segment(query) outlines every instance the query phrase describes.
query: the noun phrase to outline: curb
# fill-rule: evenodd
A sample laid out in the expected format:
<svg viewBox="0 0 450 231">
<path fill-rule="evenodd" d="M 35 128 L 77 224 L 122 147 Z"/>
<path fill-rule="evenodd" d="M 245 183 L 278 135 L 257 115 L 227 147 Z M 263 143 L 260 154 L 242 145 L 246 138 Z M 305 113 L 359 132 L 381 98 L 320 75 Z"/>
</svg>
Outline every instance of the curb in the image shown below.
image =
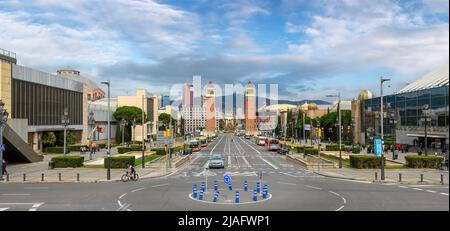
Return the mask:
<svg viewBox="0 0 450 231">
<path fill-rule="evenodd" d="M 372 183 L 385 184 L 393 184 L 391 183 L 410 185 L 422 185 L 420 184 L 426 185 L 449 185 L 448 183 L 446 184 L 444 181 L 444 184 L 443 184 L 436 182 L 422 181 L 424 182 L 416 181 L 403 181 L 401 182 L 392 180 L 386 181 L 376 180 L 378 181 L 373 180 L 369 180 L 365 178 L 361 178 L 343 177 L 325 174 L 320 172 L 314 171 L 312 171 L 316 174 L 326 177 L 340 179 L 350 180 L 359 181 L 363 181 Z"/>
</svg>

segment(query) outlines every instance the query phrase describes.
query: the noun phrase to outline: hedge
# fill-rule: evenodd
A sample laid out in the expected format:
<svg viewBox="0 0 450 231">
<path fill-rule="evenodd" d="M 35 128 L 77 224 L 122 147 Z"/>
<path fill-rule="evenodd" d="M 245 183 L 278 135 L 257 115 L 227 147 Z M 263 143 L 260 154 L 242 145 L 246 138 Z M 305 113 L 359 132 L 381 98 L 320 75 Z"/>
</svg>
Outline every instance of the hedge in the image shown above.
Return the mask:
<svg viewBox="0 0 450 231">
<path fill-rule="evenodd" d="M 45 153 L 50 153 L 63 154 L 64 152 L 64 147 L 61 147 L 57 146 L 55 147 L 49 147 L 45 148 L 45 152 L 44 150 Z M 67 148 L 66 153 L 68 153 L 71 151 L 68 149 Z"/>
<path fill-rule="evenodd" d="M 129 165 L 135 166 L 135 156 L 118 156 L 114 157 L 110 157 L 111 163 L 111 168 L 128 168 Z M 104 167 L 107 168 L 108 166 L 108 158 L 104 158 Z"/>
<path fill-rule="evenodd" d="M 413 168 L 434 168 L 438 169 L 442 167 L 442 165 L 443 157 L 434 156 L 412 155 L 407 155 L 405 156 L 406 164 L 407 166 Z"/>
<path fill-rule="evenodd" d="M 305 152 L 303 152 L 307 155 L 318 155 L 319 151 L 318 149 L 309 147 L 310 148 L 305 148 Z"/>
<path fill-rule="evenodd" d="M 161 147 L 157 148 L 152 148 L 151 150 L 156 152 L 157 155 L 166 155 L 166 152 L 164 147 Z M 182 146 L 176 146 L 178 147 L 171 148 L 171 153 L 173 154 L 178 152 L 184 150 L 184 147 Z"/>
<path fill-rule="evenodd" d="M 325 146 L 325 150 L 328 151 L 339 151 L 339 144 L 329 144 Z M 341 148 L 344 149 L 343 145 L 341 145 Z"/>
<path fill-rule="evenodd" d="M 357 154 L 359 154 L 361 152 L 361 148 L 359 147 L 352 147 L 351 149 L 352 153 Z"/>
<path fill-rule="evenodd" d="M 58 168 L 62 168 L 73 167 L 71 168 L 79 167 L 83 166 L 84 158 L 83 156 L 56 156 L 58 157 L 53 157 L 51 160 L 52 163 L 53 161 L 53 167 Z"/>
<path fill-rule="evenodd" d="M 381 158 L 380 156 L 368 155 L 349 155 L 350 159 L 350 165 L 352 168 L 356 168 L 360 169 L 365 168 L 380 168 L 381 166 Z"/>
<path fill-rule="evenodd" d="M 117 147 L 118 153 L 122 154 L 125 153 L 133 151 L 142 151 L 142 146 L 136 145 L 132 145 L 128 146 L 119 146 Z M 145 151 L 145 146 L 144 149 Z"/>
</svg>

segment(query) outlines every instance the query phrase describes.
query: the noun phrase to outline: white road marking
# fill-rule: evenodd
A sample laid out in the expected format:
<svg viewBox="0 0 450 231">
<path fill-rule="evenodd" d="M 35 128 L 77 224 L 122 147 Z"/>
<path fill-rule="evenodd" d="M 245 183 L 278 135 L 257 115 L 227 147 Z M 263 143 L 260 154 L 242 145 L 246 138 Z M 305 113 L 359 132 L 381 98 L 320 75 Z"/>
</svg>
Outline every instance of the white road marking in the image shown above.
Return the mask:
<svg viewBox="0 0 450 231">
<path fill-rule="evenodd" d="M 0 208 L 0 211 L 5 211 L 9 209 L 8 207 L 4 208 Z"/>
<path fill-rule="evenodd" d="M 2 196 L 29 196 L 32 194 L 24 194 L 16 193 L 18 194 L 11 193 L 9 194 L 2 194 Z"/>
<path fill-rule="evenodd" d="M 276 170 L 279 169 L 277 166 L 270 162 L 264 159 L 263 157 L 259 156 L 259 158 L 268 164 L 273 168 Z"/>
<path fill-rule="evenodd" d="M 432 193 L 436 193 L 436 191 L 430 190 L 425 190 L 428 192 Z"/>
<path fill-rule="evenodd" d="M 210 156 L 212 154 L 218 144 L 222 141 L 223 137 L 221 137 L 221 139 L 215 144 L 213 148 L 210 152 Z"/>
<path fill-rule="evenodd" d="M 449 196 L 449 194 L 447 193 L 441 193 L 439 194 Z"/>
<path fill-rule="evenodd" d="M 154 185 L 150 187 L 157 187 L 169 185 L 169 183 L 166 183 L 164 184 Z"/>
<path fill-rule="evenodd" d="M 292 185 L 297 185 L 295 183 L 283 182 L 276 182 L 279 184 Z"/>
<path fill-rule="evenodd" d="M 409 188 L 406 186 L 399 186 L 397 187 L 404 188 Z"/>
<path fill-rule="evenodd" d="M 125 193 L 120 196 L 119 195 L 119 199 L 121 199 L 128 193 Z"/>
<path fill-rule="evenodd" d="M 229 154 L 228 159 L 228 167 L 231 167 L 231 157 Z"/>
<path fill-rule="evenodd" d="M 244 161 L 247 166 L 247 167 L 251 168 L 252 167 L 248 161 L 246 157 L 245 159 L 245 156 L 242 156 L 242 159 L 244 159 Z"/>
<path fill-rule="evenodd" d="M 316 187 L 308 185 L 305 185 L 305 187 L 313 188 L 314 189 L 321 190 L 321 188 Z"/>
<path fill-rule="evenodd" d="M 415 190 L 422 191 L 424 189 L 416 188 L 411 188 Z"/>
<path fill-rule="evenodd" d="M 131 191 L 132 192 L 136 192 L 144 189 L 146 188 L 140 188 L 136 189 Z"/>
<path fill-rule="evenodd" d="M 334 211 L 340 211 L 343 207 L 344 209 L 344 205 L 343 205 L 336 210 Z"/>
</svg>

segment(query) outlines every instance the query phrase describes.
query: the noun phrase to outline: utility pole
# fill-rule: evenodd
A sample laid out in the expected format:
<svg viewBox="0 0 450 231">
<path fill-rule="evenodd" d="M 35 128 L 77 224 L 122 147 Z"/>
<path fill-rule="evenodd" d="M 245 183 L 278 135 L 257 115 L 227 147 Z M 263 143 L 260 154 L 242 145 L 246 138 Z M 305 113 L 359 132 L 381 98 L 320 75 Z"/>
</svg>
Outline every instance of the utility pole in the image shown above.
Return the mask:
<svg viewBox="0 0 450 231">
<path fill-rule="evenodd" d="M 303 117 L 302 115 L 303 119 L 303 135 L 304 145 L 306 145 L 306 137 L 305 122 L 306 112 L 302 111 Z"/>
<path fill-rule="evenodd" d="M 341 112 L 341 100 L 340 91 L 338 94 L 338 112 L 339 116 L 338 121 L 339 119 L 338 123 L 339 129 L 338 128 L 339 134 L 339 168 L 342 168 L 342 129 Z"/>
</svg>

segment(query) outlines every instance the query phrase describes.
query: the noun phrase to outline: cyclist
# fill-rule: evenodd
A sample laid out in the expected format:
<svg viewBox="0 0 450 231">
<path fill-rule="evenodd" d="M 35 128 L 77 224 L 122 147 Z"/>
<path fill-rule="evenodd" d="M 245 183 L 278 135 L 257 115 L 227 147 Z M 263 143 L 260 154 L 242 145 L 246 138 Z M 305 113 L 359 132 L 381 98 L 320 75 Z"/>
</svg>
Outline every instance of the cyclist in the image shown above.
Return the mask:
<svg viewBox="0 0 450 231">
<path fill-rule="evenodd" d="M 135 168 L 131 165 L 129 165 L 128 167 L 128 171 L 127 169 L 129 175 L 131 176 L 135 176 L 133 175 L 137 172 L 135 172 Z"/>
</svg>

